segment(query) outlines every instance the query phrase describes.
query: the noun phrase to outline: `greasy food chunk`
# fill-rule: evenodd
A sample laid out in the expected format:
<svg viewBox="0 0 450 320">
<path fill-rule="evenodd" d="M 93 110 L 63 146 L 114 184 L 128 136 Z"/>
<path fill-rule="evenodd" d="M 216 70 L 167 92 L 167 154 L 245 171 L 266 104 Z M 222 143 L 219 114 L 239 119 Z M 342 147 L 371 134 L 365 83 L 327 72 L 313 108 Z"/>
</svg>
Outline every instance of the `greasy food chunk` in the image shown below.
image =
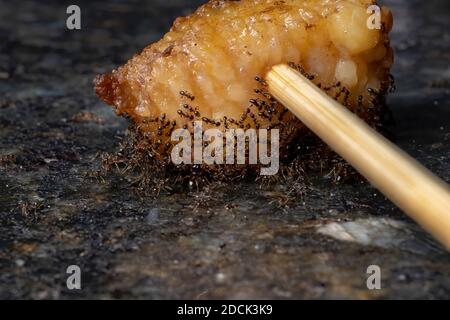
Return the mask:
<svg viewBox="0 0 450 320">
<path fill-rule="evenodd" d="M 176 19 L 172 28 L 160 41 L 150 45 L 124 65 L 111 73 L 97 77 L 95 81 L 96 93 L 105 101 L 113 106 L 118 114 L 129 116 L 150 141 L 154 142 L 161 155 L 170 149 L 170 133 L 177 128 L 193 128 L 193 120 L 204 120 L 204 130 L 211 126 L 220 127 L 265 128 L 278 127 L 291 137 L 303 126 L 280 104 L 273 99 L 265 89 L 263 77 L 274 64 L 290 63 L 305 74 L 330 95 L 357 113 L 373 106 L 386 91 L 390 83 L 389 72 L 393 59 L 392 50 L 389 45 L 388 34 L 392 27 L 392 16 L 389 10 L 383 7 L 381 11 L 381 29 L 368 29 L 367 22 L 370 15 L 366 9 L 375 2 L 368 0 L 246 0 L 236 1 L 214 0 L 202 6 L 190 16 Z M 289 143 L 290 139 L 286 138 L 280 143 Z"/>
</svg>

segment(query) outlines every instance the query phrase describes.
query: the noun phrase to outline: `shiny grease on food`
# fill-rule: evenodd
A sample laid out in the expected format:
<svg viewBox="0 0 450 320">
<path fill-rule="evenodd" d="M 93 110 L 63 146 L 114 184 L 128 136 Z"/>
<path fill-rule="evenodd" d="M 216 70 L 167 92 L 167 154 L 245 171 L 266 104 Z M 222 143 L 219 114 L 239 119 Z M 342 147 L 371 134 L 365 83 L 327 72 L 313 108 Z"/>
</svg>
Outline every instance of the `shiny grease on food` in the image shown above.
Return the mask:
<svg viewBox="0 0 450 320">
<path fill-rule="evenodd" d="M 177 18 L 169 32 L 159 41 L 150 45 L 112 73 L 99 76 L 94 81 L 96 91 L 99 97 L 115 108 L 117 114 L 130 117 L 140 132 L 155 145 L 155 149 L 164 156 L 170 149 L 170 133 L 177 128 L 187 128 L 192 130 L 194 120 L 204 120 L 203 130 L 209 127 L 272 128 L 277 127 L 284 131 L 281 143 L 289 143 L 303 127 L 286 108 L 274 100 L 267 92 L 263 78 L 273 65 L 288 62 L 306 75 L 330 95 L 364 118 L 364 110 L 374 108 L 382 100 L 392 82 L 389 73 L 393 60 L 393 55 L 388 36 L 393 24 L 392 15 L 387 8 L 381 7 L 381 29 L 370 29 L 367 25 L 369 15 L 366 10 L 375 1 L 365 0 L 246 0 L 235 1 L 213 0 L 202 6 L 190 16 Z"/>
</svg>

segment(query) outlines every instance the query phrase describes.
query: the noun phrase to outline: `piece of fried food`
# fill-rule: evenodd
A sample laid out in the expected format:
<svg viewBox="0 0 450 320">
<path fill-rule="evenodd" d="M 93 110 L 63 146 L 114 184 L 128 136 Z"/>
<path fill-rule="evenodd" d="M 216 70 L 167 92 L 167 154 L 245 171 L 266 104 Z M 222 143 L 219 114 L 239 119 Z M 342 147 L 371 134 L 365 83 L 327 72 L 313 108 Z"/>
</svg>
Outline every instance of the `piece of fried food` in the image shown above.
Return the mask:
<svg viewBox="0 0 450 320">
<path fill-rule="evenodd" d="M 160 41 L 149 46 L 121 67 L 109 74 L 98 76 L 95 80 L 95 88 L 99 97 L 114 107 L 118 115 L 128 115 L 154 145 L 160 155 L 166 155 L 171 148 L 170 135 L 175 128 L 193 128 L 193 121 L 204 120 L 204 131 L 210 127 L 272 128 L 277 126 L 285 133 L 280 144 L 288 143 L 302 125 L 280 104 L 267 93 L 262 79 L 272 66 L 281 63 L 290 63 L 305 74 L 330 95 L 363 117 L 365 109 L 373 107 L 385 94 L 390 84 L 389 70 L 392 64 L 393 56 L 389 43 L 388 34 L 392 27 L 392 14 L 384 6 L 381 10 L 381 29 L 368 29 L 367 22 L 370 15 L 366 9 L 375 2 L 368 0 L 246 0 L 236 1 L 214 0 L 202 6 L 190 16 L 177 19 L 172 28 Z"/>
</svg>

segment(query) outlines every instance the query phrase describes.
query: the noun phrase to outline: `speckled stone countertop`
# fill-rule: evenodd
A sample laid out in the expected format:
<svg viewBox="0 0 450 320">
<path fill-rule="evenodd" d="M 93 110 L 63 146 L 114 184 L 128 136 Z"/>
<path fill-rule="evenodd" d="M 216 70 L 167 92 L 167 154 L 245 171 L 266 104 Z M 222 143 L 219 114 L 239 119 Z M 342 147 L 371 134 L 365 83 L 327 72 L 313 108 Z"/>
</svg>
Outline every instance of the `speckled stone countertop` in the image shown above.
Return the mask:
<svg viewBox="0 0 450 320">
<path fill-rule="evenodd" d="M 195 299 L 222 298 L 348 298 L 365 299 L 388 298 L 450 299 L 450 255 L 366 182 L 355 180 L 332 184 L 327 172 L 312 175 L 305 196 L 293 199 L 289 198 L 289 186 L 277 184 L 264 188 L 252 183 L 226 184 L 198 191 L 189 189 L 163 194 L 156 198 L 142 197 L 130 191 L 125 182 L 110 183 L 92 179 L 88 174 L 98 167 L 97 153 L 115 150 L 126 127 L 125 121 L 116 117 L 111 110 L 94 96 L 91 83 L 94 76 L 122 63 L 150 42 L 158 39 L 176 16 L 187 13 L 201 2 L 168 0 L 136 1 L 78 1 L 82 11 L 82 30 L 69 32 L 65 27 L 67 1 L 0 1 L 0 298 L 64 299 L 69 298 L 178 298 Z M 393 10 L 396 21 L 392 42 L 396 50 L 396 64 L 393 72 L 397 80 L 397 90 L 388 100 L 396 123 L 390 130 L 396 142 L 444 179 L 450 182 L 450 27 L 449 23 L 450 5 L 449 1 L 386 0 Z M 66 267 L 79 264 L 82 272 L 82 291 L 69 291 L 66 287 Z M 366 286 L 368 265 L 379 265 L 382 273 L 381 290 L 368 290 Z"/>
</svg>

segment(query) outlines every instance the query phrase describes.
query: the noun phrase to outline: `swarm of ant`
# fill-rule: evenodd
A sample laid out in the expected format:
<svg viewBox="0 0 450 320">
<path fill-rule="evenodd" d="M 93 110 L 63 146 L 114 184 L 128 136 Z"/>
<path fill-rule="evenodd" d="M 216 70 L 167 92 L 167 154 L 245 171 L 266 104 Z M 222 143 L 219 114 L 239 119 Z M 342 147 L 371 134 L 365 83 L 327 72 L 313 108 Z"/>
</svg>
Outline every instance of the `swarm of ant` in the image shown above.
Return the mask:
<svg viewBox="0 0 450 320">
<path fill-rule="evenodd" d="M 271 124 L 269 129 L 280 129 L 280 170 L 276 176 L 260 176 L 260 165 L 240 165 L 236 164 L 208 165 L 204 164 L 174 165 L 170 157 L 170 146 L 162 146 L 158 137 L 165 135 L 169 137 L 175 127 L 172 122 L 167 125 L 164 115 L 156 119 L 149 119 L 149 122 L 159 122 L 160 126 L 152 137 L 147 131 L 140 130 L 139 125 L 131 123 L 121 142 L 118 152 L 101 154 L 101 167 L 96 176 L 108 181 L 116 174 L 126 180 L 134 191 L 145 196 L 158 197 L 161 192 L 170 192 L 180 188 L 200 189 L 226 183 L 235 183 L 241 181 L 254 181 L 261 187 L 273 184 L 286 184 L 291 186 L 290 195 L 304 194 L 308 183 L 308 174 L 313 173 L 328 177 L 334 184 L 353 179 L 360 179 L 360 175 L 311 132 L 283 106 L 274 99 L 267 90 L 265 81 L 260 77 L 254 77 L 259 85 L 254 91 L 261 98 L 250 100 L 240 119 L 209 119 L 202 117 L 198 109 L 187 103 L 181 103 L 178 115 L 192 121 L 199 120 L 227 129 L 232 127 L 245 129 L 249 127 L 247 119 L 252 121 L 254 127 L 259 128 L 259 119 L 269 119 Z M 389 83 L 382 84 L 382 90 L 367 89 L 371 100 L 368 108 L 362 96 L 358 96 L 358 107 L 352 110 L 374 128 L 380 129 L 389 113 L 386 107 L 385 98 L 387 92 L 394 89 L 394 78 L 390 77 Z M 349 99 L 350 91 L 339 83 L 326 87 L 318 83 L 316 84 L 345 106 L 350 107 Z M 306 73 L 299 64 L 288 63 L 309 79 L 314 81 L 314 76 Z M 196 98 L 185 91 L 181 91 L 180 96 L 189 102 Z M 164 152 L 160 151 L 164 147 Z"/>
</svg>

